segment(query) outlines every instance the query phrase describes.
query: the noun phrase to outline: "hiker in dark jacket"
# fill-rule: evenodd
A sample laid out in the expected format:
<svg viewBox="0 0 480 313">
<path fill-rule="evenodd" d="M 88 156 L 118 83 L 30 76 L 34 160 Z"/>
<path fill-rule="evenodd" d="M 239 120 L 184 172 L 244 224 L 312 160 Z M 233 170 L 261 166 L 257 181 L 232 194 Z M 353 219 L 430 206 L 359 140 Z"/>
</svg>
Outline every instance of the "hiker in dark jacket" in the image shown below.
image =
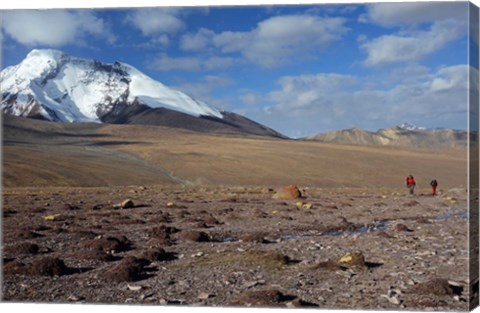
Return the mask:
<svg viewBox="0 0 480 313">
<path fill-rule="evenodd" d="M 430 184 L 432 188 L 432 195 L 435 196 L 436 194 L 436 189 L 438 185 L 438 184 L 436 179 L 433 179 Z"/>
<path fill-rule="evenodd" d="M 414 189 L 416 184 L 413 176 L 411 175 L 409 175 L 406 179 L 406 185 L 409 190 L 409 192 L 410 194 L 414 194 Z"/>
</svg>

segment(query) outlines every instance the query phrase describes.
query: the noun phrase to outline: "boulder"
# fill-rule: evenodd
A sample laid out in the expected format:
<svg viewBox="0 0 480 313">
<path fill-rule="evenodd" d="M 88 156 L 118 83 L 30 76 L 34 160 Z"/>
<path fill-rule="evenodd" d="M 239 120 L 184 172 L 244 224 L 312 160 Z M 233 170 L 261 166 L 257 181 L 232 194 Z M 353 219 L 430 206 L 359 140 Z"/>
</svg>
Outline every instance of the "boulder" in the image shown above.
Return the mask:
<svg viewBox="0 0 480 313">
<path fill-rule="evenodd" d="M 302 195 L 300 191 L 297 186 L 291 185 L 277 189 L 276 192 L 272 198 L 277 199 L 292 200 L 297 199 L 302 197 Z"/>
</svg>

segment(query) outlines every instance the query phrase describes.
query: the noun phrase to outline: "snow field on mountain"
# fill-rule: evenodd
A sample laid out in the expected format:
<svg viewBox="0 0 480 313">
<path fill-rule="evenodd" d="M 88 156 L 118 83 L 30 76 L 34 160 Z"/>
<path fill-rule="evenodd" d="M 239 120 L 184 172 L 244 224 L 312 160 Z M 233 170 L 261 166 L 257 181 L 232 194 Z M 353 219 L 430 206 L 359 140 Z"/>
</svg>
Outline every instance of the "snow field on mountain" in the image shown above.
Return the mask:
<svg viewBox="0 0 480 313">
<path fill-rule="evenodd" d="M 92 60 L 79 59 L 55 50 L 32 50 L 20 64 L 5 69 L 0 74 L 2 90 L 2 107 L 3 111 L 8 106 L 15 116 L 28 116 L 36 104 L 40 104 L 39 113 L 43 115 L 48 119 L 72 122 L 100 122 L 100 112 L 104 114 L 112 110 L 114 103 L 122 103 L 130 105 L 135 102 L 146 105 L 152 108 L 165 108 L 198 117 L 203 116 L 223 117 L 220 111 L 205 103 L 194 99 L 183 93 L 169 88 L 145 75 L 130 65 L 117 63 L 111 65 Z M 50 115 L 47 111 L 53 111 L 55 116 Z M 10 102 L 14 99 L 13 108 Z"/>
</svg>

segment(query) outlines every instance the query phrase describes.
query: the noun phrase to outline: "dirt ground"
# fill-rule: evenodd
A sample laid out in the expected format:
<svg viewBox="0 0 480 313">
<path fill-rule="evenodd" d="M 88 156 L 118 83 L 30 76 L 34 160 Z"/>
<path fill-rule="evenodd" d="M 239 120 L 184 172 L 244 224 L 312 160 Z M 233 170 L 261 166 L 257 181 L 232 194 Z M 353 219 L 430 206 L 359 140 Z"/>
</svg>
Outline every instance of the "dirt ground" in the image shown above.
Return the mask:
<svg viewBox="0 0 480 313">
<path fill-rule="evenodd" d="M 81 186 L 85 187 L 169 184 L 250 186 L 279 186 L 293 184 L 326 188 L 371 187 L 402 188 L 407 174 L 414 174 L 418 187 L 428 187 L 431 180 L 436 177 L 442 189 L 466 187 L 467 179 L 467 151 L 463 149 L 427 149 L 333 144 L 249 136 L 233 136 L 196 133 L 163 127 L 143 125 L 121 125 L 69 123 L 56 123 L 9 117 L 4 117 L 2 149 L 3 156 L 2 181 L 4 187 Z"/>
<path fill-rule="evenodd" d="M 265 307 L 315 307 L 319 308 L 464 311 L 469 309 L 469 300 L 479 296 L 469 291 L 468 260 L 468 232 L 467 193 L 463 188 L 443 190 L 435 197 L 426 190 L 419 189 L 412 197 L 404 189 L 301 188 L 302 198 L 290 200 L 274 199 L 275 191 L 268 186 L 256 187 L 190 187 L 146 185 L 142 186 L 94 188 L 3 188 L 3 272 L 2 301 L 15 302 L 82 303 Z"/>
</svg>

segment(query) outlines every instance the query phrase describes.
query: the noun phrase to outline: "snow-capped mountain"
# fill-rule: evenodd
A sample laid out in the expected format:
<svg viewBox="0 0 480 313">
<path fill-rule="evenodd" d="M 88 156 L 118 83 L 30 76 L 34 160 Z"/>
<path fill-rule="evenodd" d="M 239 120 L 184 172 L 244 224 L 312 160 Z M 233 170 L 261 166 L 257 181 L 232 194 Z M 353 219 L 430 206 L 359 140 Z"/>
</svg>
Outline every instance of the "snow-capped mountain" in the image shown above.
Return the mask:
<svg viewBox="0 0 480 313">
<path fill-rule="evenodd" d="M 17 116 L 25 116 L 40 115 L 48 120 L 57 121 L 79 122 L 81 121 L 100 122 L 103 115 L 111 111 L 115 103 L 143 104 L 153 108 L 165 108 L 196 116 L 209 116 L 223 118 L 222 113 L 217 109 L 203 102 L 194 99 L 183 93 L 169 88 L 145 75 L 133 67 L 123 63 L 105 64 L 96 61 L 76 58 L 55 50 L 32 50 L 20 64 L 6 68 L 1 73 L 2 111 Z"/>
<path fill-rule="evenodd" d="M 244 133 L 265 136 L 284 137 L 273 130 L 237 114 L 220 110 L 202 101 L 193 98 L 184 93 L 172 89 L 149 77 L 130 65 L 118 62 L 108 64 L 93 60 L 77 58 L 56 50 L 32 50 L 21 63 L 5 68 L 0 74 L 0 88 L 2 95 L 1 108 L 2 114 L 41 119 L 59 122 L 96 122 L 159 125 L 206 132 L 237 133 Z"/>
<path fill-rule="evenodd" d="M 411 123 L 407 122 L 406 122 L 402 124 L 397 126 L 397 128 L 406 130 L 415 131 L 421 130 L 425 130 L 427 129 L 423 127 L 419 127 Z"/>
</svg>

